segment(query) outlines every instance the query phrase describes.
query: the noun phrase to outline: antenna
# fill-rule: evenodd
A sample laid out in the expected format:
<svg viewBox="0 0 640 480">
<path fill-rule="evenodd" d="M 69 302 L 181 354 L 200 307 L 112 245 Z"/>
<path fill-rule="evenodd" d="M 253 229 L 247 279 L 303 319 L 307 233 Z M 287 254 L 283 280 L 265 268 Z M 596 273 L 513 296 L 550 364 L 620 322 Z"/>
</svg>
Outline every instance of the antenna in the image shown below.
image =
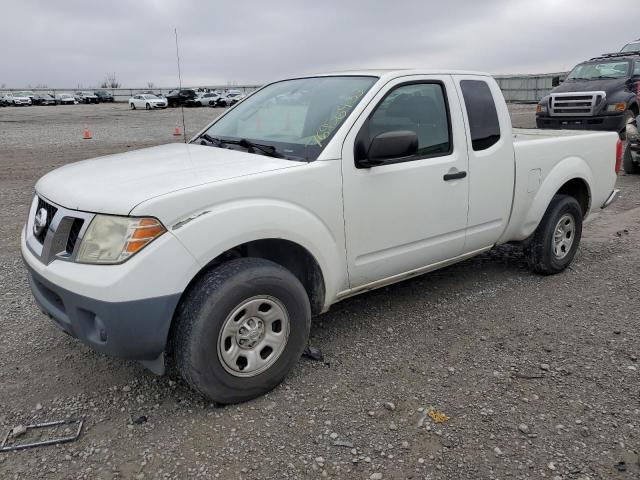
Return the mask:
<svg viewBox="0 0 640 480">
<path fill-rule="evenodd" d="M 178 42 L 177 28 L 174 28 L 176 51 L 177 62 L 179 82 L 179 91 L 183 90 L 182 89 L 181 71 L 180 66 L 180 62 Z M 184 112 L 184 103 L 181 103 L 181 111 L 182 119 L 183 133 L 184 143 L 187 143 Z"/>
</svg>

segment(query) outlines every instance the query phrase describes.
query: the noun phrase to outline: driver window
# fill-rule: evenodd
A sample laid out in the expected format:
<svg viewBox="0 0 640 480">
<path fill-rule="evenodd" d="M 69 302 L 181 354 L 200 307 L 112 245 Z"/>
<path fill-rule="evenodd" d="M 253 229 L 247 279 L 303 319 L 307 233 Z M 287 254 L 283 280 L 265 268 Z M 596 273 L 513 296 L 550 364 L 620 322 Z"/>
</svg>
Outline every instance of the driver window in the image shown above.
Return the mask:
<svg viewBox="0 0 640 480">
<path fill-rule="evenodd" d="M 416 133 L 419 139 L 417 156 L 410 159 L 413 160 L 422 158 L 445 155 L 451 153 L 451 146 L 448 111 L 444 95 L 444 87 L 438 83 L 423 83 L 419 84 L 402 85 L 393 90 L 383 99 L 369 119 L 368 126 L 368 132 L 369 140 L 382 133 L 403 130 L 408 130 Z"/>
</svg>

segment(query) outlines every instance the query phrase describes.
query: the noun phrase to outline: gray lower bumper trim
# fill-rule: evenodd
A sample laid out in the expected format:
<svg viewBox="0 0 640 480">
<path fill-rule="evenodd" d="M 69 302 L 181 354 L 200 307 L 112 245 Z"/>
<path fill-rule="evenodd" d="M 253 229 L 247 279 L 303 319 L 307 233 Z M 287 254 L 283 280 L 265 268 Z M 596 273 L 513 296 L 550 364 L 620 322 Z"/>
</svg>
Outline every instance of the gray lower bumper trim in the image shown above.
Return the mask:
<svg viewBox="0 0 640 480">
<path fill-rule="evenodd" d="M 140 361 L 155 373 L 161 374 L 164 370 L 164 352 L 173 315 L 179 300 L 180 294 L 122 302 L 107 302 L 80 295 L 62 288 L 50 282 L 31 269 L 25 261 L 28 272 L 29 282 L 33 295 L 42 309 L 54 322 L 58 327 L 97 351 L 116 357 Z"/>
</svg>

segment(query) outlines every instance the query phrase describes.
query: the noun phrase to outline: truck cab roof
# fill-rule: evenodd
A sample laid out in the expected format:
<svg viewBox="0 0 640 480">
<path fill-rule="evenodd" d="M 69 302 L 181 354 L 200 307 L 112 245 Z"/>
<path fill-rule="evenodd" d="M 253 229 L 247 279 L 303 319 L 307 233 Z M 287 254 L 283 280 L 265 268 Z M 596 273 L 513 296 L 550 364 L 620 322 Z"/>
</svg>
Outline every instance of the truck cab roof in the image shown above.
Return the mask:
<svg viewBox="0 0 640 480">
<path fill-rule="evenodd" d="M 371 76 L 388 79 L 405 76 L 416 75 L 464 75 L 487 76 L 492 76 L 486 72 L 462 71 L 446 69 L 408 69 L 369 69 L 355 70 L 324 72 L 313 75 L 309 75 L 309 77 L 320 76 Z"/>
</svg>

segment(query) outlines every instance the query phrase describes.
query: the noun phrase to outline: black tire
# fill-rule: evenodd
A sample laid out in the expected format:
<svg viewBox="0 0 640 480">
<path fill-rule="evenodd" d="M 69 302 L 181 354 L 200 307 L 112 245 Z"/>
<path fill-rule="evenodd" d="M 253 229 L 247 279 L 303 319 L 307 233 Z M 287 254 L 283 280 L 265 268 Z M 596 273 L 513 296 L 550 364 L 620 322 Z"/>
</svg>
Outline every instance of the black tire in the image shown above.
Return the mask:
<svg viewBox="0 0 640 480">
<path fill-rule="evenodd" d="M 151 107 L 149 103 L 145 103 L 147 104 L 145 106 L 146 110 L 151 110 Z"/>
<path fill-rule="evenodd" d="M 533 272 L 545 275 L 557 274 L 567 268 L 572 261 L 577 251 L 581 237 L 583 213 L 579 203 L 572 196 L 556 194 L 553 198 L 536 230 L 526 242 L 525 253 L 529 267 Z M 570 247 L 558 256 L 554 252 L 554 234 L 559 222 L 566 215 L 572 219 L 574 228 L 571 234 L 572 241 Z"/>
<path fill-rule="evenodd" d="M 626 174 L 640 174 L 640 164 L 634 161 L 630 147 L 629 142 L 624 142 L 623 146 L 622 161 L 622 165 L 624 170 Z"/>
<path fill-rule="evenodd" d="M 134 103 L 130 103 L 130 108 L 131 110 L 135 110 L 136 108 Z"/>
<path fill-rule="evenodd" d="M 271 390 L 281 382 L 298 361 L 308 340 L 311 316 L 309 299 L 301 283 L 290 271 L 270 261 L 257 258 L 242 258 L 227 262 L 201 278 L 192 286 L 179 305 L 176 315 L 176 324 L 173 335 L 173 350 L 176 367 L 187 383 L 198 392 L 219 404 L 229 404 L 247 401 Z M 281 353 L 267 369 L 253 376 L 242 377 L 229 373 L 220 359 L 218 352 L 219 335 L 231 313 L 244 302 L 258 295 L 265 295 L 278 300 L 289 318 L 289 335 Z"/>
</svg>

